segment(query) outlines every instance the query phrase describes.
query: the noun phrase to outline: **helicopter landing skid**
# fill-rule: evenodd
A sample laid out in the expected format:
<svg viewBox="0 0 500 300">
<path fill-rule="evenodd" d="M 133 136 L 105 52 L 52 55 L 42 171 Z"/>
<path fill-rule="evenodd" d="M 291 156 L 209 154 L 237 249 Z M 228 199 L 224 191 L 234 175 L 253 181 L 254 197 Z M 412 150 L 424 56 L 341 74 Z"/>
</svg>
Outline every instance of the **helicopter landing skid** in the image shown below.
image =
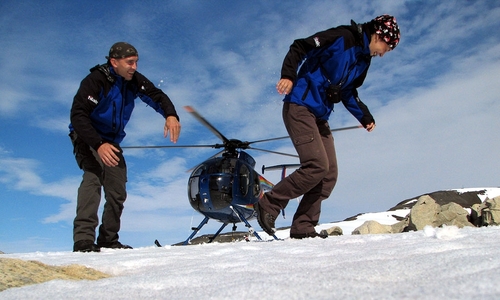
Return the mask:
<svg viewBox="0 0 500 300">
<path fill-rule="evenodd" d="M 183 245 L 188 245 L 190 241 L 198 232 L 204 225 L 208 223 L 209 217 L 205 217 L 202 221 L 196 228 L 192 228 L 193 232 L 184 242 Z M 227 224 L 224 224 L 224 228 L 226 226 Z"/>
<path fill-rule="evenodd" d="M 249 233 L 253 235 L 258 239 L 256 240 L 262 241 L 262 239 L 259 235 L 252 227 L 245 217 L 238 211 L 238 210 L 234 209 L 232 210 L 237 214 L 239 218 L 245 225 L 249 230 Z M 192 229 L 193 231 L 189 237 L 183 242 L 183 245 L 188 245 L 193 238 L 199 231 L 203 226 L 207 224 L 210 218 L 206 216 L 205 217 L 200 223 L 197 227 L 193 227 Z M 211 243 L 222 231 L 229 223 L 223 223 L 222 225 L 214 235 L 209 239 L 208 243 Z M 280 240 L 277 238 L 273 233 L 272 237 L 276 240 Z M 237 226 L 233 226 L 233 231 L 235 231 Z"/>
</svg>

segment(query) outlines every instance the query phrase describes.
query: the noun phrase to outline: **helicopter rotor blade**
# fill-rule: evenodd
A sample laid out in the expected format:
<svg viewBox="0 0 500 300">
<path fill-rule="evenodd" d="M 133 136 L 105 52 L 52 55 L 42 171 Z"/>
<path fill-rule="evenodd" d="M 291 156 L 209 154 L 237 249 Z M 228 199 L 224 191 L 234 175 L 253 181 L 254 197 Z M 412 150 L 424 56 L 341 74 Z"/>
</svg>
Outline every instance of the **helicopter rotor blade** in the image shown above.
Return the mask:
<svg viewBox="0 0 500 300">
<path fill-rule="evenodd" d="M 206 159 L 207 160 L 209 160 L 216 157 L 221 155 L 221 154 L 225 152 L 225 148 L 224 150 L 222 150 L 218 152 Z"/>
<path fill-rule="evenodd" d="M 296 158 L 300 157 L 297 155 L 295 155 L 287 153 L 274 151 L 269 150 L 265 149 L 256 148 L 252 147 L 249 146 L 248 149 L 264 152 L 276 154 L 281 155 L 288 156 Z"/>
<path fill-rule="evenodd" d="M 221 140 L 225 143 L 229 141 L 224 135 L 220 132 L 202 116 L 192 107 L 190 106 L 184 106 L 185 110 L 190 113 L 200 122 L 211 131 Z"/>
<path fill-rule="evenodd" d="M 361 125 L 355 125 L 357 126 L 352 126 L 336 128 L 329 130 L 332 132 L 333 132 L 348 130 L 362 128 L 364 127 Z"/>
<path fill-rule="evenodd" d="M 332 129 L 329 131 L 334 132 L 348 130 L 360 128 L 364 128 L 363 127 L 362 125 L 356 125 L 358 126 L 353 126 L 337 128 Z M 264 142 L 272 141 L 289 138 L 289 136 L 281 136 L 283 137 L 272 138 L 260 140 L 253 141 L 251 142 L 247 142 L 250 144 Z"/>
<path fill-rule="evenodd" d="M 145 149 L 164 148 L 217 148 L 219 144 L 216 144 L 212 145 L 160 145 L 132 146 L 124 146 L 120 148 L 124 149 Z"/>
</svg>

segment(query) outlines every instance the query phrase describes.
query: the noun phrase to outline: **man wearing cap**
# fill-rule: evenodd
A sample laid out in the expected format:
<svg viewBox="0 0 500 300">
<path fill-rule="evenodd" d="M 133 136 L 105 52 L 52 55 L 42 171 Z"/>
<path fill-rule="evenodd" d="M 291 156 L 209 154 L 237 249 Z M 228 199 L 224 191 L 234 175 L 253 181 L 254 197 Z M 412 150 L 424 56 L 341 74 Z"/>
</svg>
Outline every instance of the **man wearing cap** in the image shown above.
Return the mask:
<svg viewBox="0 0 500 300">
<path fill-rule="evenodd" d="M 170 136 L 171 142 L 176 143 L 180 134 L 181 126 L 174 106 L 169 97 L 152 83 L 143 75 L 137 71 L 138 53 L 135 47 L 125 42 L 118 42 L 112 46 L 107 57 L 107 63 L 93 67 L 90 72 L 82 81 L 73 101 L 70 116 L 70 135 L 74 148 L 75 157 L 78 165 L 83 171 L 83 179 L 78 190 L 76 214 L 74 221 L 73 238 L 74 242 L 73 251 L 84 252 L 99 252 L 101 247 L 129 249 L 133 247 L 122 244 L 119 239 L 120 220 L 127 194 L 126 190 L 127 172 L 125 161 L 120 144 L 125 136 L 124 129 L 134 108 L 134 102 L 137 97 L 150 106 L 165 118 L 164 137 Z M 105 192 L 105 202 L 97 239 L 95 237 L 99 219 L 97 214 L 101 198 L 101 187 Z"/>
<path fill-rule="evenodd" d="M 341 102 L 369 133 L 375 128 L 375 121 L 367 107 L 358 96 L 357 88 L 361 86 L 367 73 L 372 57 L 377 56 L 382 57 L 398 45 L 400 37 L 398 24 L 393 16 L 382 15 L 366 23 L 357 25 L 353 20 L 350 26 L 341 26 L 317 33 L 307 38 L 295 40 L 284 59 L 281 72 L 281 77 L 276 87 L 279 94 L 286 94 L 282 111 L 284 123 L 300 159 L 301 167 L 275 185 L 272 190 L 264 194 L 255 206 L 258 222 L 265 232 L 271 235 L 275 232 L 275 221 L 280 211 L 286 207 L 290 199 L 303 196 L 293 218 L 290 233 L 290 238 L 327 237 L 325 232 L 316 233 L 315 228 L 319 221 L 322 200 L 329 197 L 336 183 L 338 173 L 336 156 L 333 139 L 328 122 L 329 117 L 337 103 Z"/>
</svg>

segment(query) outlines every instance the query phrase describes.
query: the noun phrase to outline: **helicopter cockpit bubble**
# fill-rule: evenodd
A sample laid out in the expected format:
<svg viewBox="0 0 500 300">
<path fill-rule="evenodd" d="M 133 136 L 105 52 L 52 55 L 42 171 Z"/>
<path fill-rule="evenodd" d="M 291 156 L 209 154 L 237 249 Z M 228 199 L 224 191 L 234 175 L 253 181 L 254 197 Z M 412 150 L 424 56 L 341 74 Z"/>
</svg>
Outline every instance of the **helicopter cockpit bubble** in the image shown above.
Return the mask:
<svg viewBox="0 0 500 300">
<path fill-rule="evenodd" d="M 233 198 L 233 194 L 232 187 L 234 182 L 233 177 L 234 168 L 237 160 L 235 158 L 217 157 L 203 163 L 193 171 L 189 179 L 188 188 L 190 203 L 195 210 L 202 212 L 206 212 L 223 209 L 231 205 Z"/>
</svg>

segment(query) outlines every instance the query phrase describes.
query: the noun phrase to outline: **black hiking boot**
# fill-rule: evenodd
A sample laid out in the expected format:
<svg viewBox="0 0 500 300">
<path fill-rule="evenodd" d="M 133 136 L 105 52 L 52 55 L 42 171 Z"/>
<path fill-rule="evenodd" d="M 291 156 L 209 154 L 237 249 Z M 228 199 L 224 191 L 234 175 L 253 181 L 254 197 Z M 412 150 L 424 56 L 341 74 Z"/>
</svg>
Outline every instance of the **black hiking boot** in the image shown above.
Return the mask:
<svg viewBox="0 0 500 300">
<path fill-rule="evenodd" d="M 98 246 L 102 248 L 120 249 L 133 249 L 131 246 L 123 244 L 118 241 L 114 241 L 116 242 L 104 243 L 99 243 Z"/>
<path fill-rule="evenodd" d="M 314 238 L 319 237 L 324 239 L 328 237 L 328 234 L 326 230 L 321 230 L 319 234 L 315 231 L 310 233 L 301 234 L 303 233 L 290 233 L 290 238 L 295 239 Z"/>
<path fill-rule="evenodd" d="M 100 247 L 95 244 L 94 243 L 93 241 L 89 240 L 81 240 L 74 243 L 73 252 L 100 252 Z"/>
<path fill-rule="evenodd" d="M 258 223 L 265 232 L 270 235 L 274 235 L 275 231 L 275 223 L 276 217 L 273 216 L 269 213 L 263 210 L 258 203 L 254 203 L 254 210 L 256 211 L 257 215 L 257 219 Z"/>
</svg>

